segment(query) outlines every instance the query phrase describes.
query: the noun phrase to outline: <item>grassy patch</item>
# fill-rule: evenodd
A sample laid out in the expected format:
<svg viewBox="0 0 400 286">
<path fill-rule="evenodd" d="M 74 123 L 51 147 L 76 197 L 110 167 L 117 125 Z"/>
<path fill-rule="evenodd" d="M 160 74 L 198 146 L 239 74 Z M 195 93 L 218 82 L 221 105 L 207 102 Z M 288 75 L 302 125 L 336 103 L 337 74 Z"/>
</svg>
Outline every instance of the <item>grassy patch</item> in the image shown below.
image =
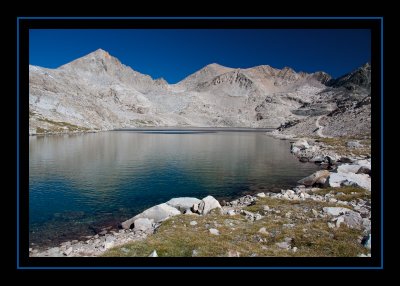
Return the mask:
<svg viewBox="0 0 400 286">
<path fill-rule="evenodd" d="M 336 137 L 332 138 L 314 138 L 328 146 L 326 148 L 330 149 L 343 156 L 351 155 L 352 154 L 356 156 L 371 156 L 371 138 L 365 137 L 354 138 L 354 137 Z M 364 146 L 360 148 L 350 148 L 346 145 L 348 141 L 355 141 L 355 140 L 360 142 Z"/>
<path fill-rule="evenodd" d="M 346 187 L 336 188 L 327 188 L 318 190 L 313 192 L 313 194 L 317 194 L 323 196 L 327 194 L 332 194 L 334 195 L 336 199 L 343 201 L 350 201 L 360 199 L 367 200 L 371 198 L 371 196 L 370 192 L 364 189 L 359 187 L 345 186 Z"/>
<path fill-rule="evenodd" d="M 213 257 L 227 256 L 238 253 L 242 256 L 277 256 L 281 257 L 300 256 L 320 257 L 331 256 L 356 256 L 361 253 L 367 253 L 366 249 L 360 244 L 359 238 L 362 234 L 361 230 L 351 229 L 344 226 L 332 229 L 328 227 L 329 217 L 320 217 L 316 218 L 312 210 L 321 211 L 323 207 L 333 204 L 310 201 L 293 201 L 283 200 L 266 197 L 258 200 L 255 205 L 245 208 L 253 212 L 258 212 L 264 216 L 261 220 L 251 222 L 247 220 L 244 215 L 227 216 L 214 212 L 205 216 L 182 215 L 171 218 L 162 224 L 155 234 L 148 236 L 146 240 L 129 243 L 125 245 L 113 248 L 104 253 L 103 257 L 133 257 L 137 256 L 146 257 L 155 249 L 159 256 L 186 257 L 198 256 Z M 282 249 L 275 244 L 289 238 L 291 239 L 291 247 L 296 247 L 297 251 Z M 209 233 L 209 228 L 215 228 L 219 230 L 220 235 L 216 236 Z M 268 233 L 258 232 L 263 226 Z M 271 211 L 264 211 L 265 204 L 269 207 Z M 190 225 L 190 221 L 197 221 L 195 226 Z"/>
<path fill-rule="evenodd" d="M 89 130 L 88 128 L 79 126 L 65 122 L 59 122 L 47 119 L 48 118 L 38 118 L 39 121 L 45 122 L 52 125 L 51 129 L 47 131 L 52 132 L 72 131 L 85 131 Z"/>
</svg>

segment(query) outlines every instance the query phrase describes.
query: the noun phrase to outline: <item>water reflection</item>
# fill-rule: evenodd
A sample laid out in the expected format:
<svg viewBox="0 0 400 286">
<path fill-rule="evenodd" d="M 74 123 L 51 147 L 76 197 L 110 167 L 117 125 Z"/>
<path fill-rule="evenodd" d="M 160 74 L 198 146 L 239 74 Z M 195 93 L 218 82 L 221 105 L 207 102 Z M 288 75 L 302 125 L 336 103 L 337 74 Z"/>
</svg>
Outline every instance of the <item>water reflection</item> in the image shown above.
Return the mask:
<svg viewBox="0 0 400 286">
<path fill-rule="evenodd" d="M 163 202 L 173 197 L 186 196 L 203 197 L 209 194 L 219 198 L 227 198 L 237 196 L 244 192 L 258 188 L 283 187 L 291 185 L 317 168 L 313 165 L 299 163 L 289 152 L 289 143 L 271 138 L 263 133 L 212 133 L 190 134 L 160 134 L 125 132 L 120 131 L 93 134 L 40 137 L 30 137 L 29 147 L 30 223 L 45 223 L 51 220 L 58 221 L 57 217 L 65 217 L 59 213 L 83 212 L 88 216 L 94 217 L 112 213 L 119 217 L 126 218 L 154 204 Z M 81 216 L 73 220 L 80 220 Z"/>
</svg>

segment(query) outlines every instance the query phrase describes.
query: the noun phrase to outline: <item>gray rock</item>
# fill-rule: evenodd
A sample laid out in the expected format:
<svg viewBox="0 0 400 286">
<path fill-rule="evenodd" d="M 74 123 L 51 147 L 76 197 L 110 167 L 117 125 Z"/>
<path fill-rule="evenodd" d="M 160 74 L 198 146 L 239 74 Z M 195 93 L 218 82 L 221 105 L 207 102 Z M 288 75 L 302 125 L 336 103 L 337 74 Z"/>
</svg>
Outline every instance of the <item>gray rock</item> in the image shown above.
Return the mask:
<svg viewBox="0 0 400 286">
<path fill-rule="evenodd" d="M 353 163 L 353 159 L 352 159 L 348 157 L 341 157 L 340 160 L 340 162 L 345 163 Z"/>
<path fill-rule="evenodd" d="M 116 240 L 115 237 L 114 237 L 110 235 L 111 236 L 107 236 L 104 243 L 104 249 L 106 250 L 111 248 L 114 247 L 115 241 Z"/>
<path fill-rule="evenodd" d="M 363 220 L 359 213 L 352 211 L 338 217 L 336 221 L 336 227 L 341 227 L 339 226 L 343 223 L 349 227 L 350 228 L 361 229 L 362 227 Z"/>
<path fill-rule="evenodd" d="M 140 218 L 144 218 L 153 219 L 155 223 L 157 223 L 164 220 L 169 218 L 170 217 L 181 214 L 181 212 L 175 208 L 170 206 L 165 203 L 164 203 L 152 207 L 139 214 L 132 218 L 126 221 L 125 221 L 121 224 L 124 229 L 129 229 L 136 219 Z"/>
<path fill-rule="evenodd" d="M 357 173 L 361 167 L 360 165 L 350 164 L 343 164 L 339 166 L 338 165 L 337 172 L 340 173 Z"/>
<path fill-rule="evenodd" d="M 232 250 L 229 250 L 227 256 L 230 257 L 240 257 L 240 252 Z"/>
<path fill-rule="evenodd" d="M 258 232 L 265 235 L 269 235 L 269 232 L 265 229 L 267 228 L 264 227 L 260 228 Z"/>
<path fill-rule="evenodd" d="M 266 197 L 265 193 L 263 192 L 256 194 L 256 196 L 262 198 Z"/>
<path fill-rule="evenodd" d="M 308 140 L 302 139 L 297 140 L 296 142 L 292 143 L 292 150 L 295 147 L 300 148 L 298 149 L 302 150 L 310 148 L 310 146 L 307 141 Z"/>
<path fill-rule="evenodd" d="M 155 249 L 148 257 L 158 257 L 158 255 Z"/>
<path fill-rule="evenodd" d="M 369 233 L 370 233 L 371 229 L 371 220 L 368 218 L 363 218 L 362 223 L 363 229 L 364 227 L 364 232 Z"/>
<path fill-rule="evenodd" d="M 199 213 L 204 215 L 208 214 L 211 210 L 217 208 L 221 209 L 221 205 L 219 203 L 215 198 L 211 196 L 206 196 L 208 197 L 203 198 L 199 204 L 198 205 L 198 211 Z M 195 204 L 192 209 L 194 212 L 195 208 Z"/>
<path fill-rule="evenodd" d="M 143 218 L 139 218 L 134 221 L 134 229 L 137 230 L 145 231 L 152 228 L 154 221 L 153 219 Z"/>
<path fill-rule="evenodd" d="M 330 187 L 339 187 L 344 183 L 345 185 L 347 180 L 347 184 L 356 184 L 356 185 L 365 189 L 369 191 L 371 191 L 371 179 L 368 175 L 364 174 L 344 173 L 331 173 L 326 182 L 326 185 Z"/>
<path fill-rule="evenodd" d="M 268 205 L 264 205 L 263 208 L 264 211 L 270 211 L 271 210 Z"/>
<path fill-rule="evenodd" d="M 283 224 L 282 226 L 285 228 L 294 228 L 295 226 L 295 224 Z"/>
<path fill-rule="evenodd" d="M 277 246 L 282 249 L 286 249 L 286 250 L 290 249 L 291 246 L 289 245 L 291 244 L 285 241 L 284 242 L 280 242 L 276 243 Z"/>
<path fill-rule="evenodd" d="M 324 157 L 320 155 L 317 155 L 313 157 L 309 160 L 310 162 L 319 163 L 324 161 Z"/>
<path fill-rule="evenodd" d="M 73 249 L 74 248 L 71 247 L 67 248 L 64 252 L 65 255 L 68 256 L 72 253 Z"/>
<path fill-rule="evenodd" d="M 357 172 L 355 173 L 360 174 L 366 174 L 371 175 L 371 168 L 370 168 L 366 166 L 361 166 Z"/>
<path fill-rule="evenodd" d="M 334 216 L 339 216 L 339 215 L 351 212 L 351 210 L 347 208 L 339 207 L 325 207 L 324 206 L 323 211 L 329 215 Z"/>
<path fill-rule="evenodd" d="M 211 228 L 210 227 L 209 232 L 214 235 L 219 235 L 219 231 L 217 229 Z"/>
<path fill-rule="evenodd" d="M 198 199 L 191 197 L 182 197 L 178 198 L 173 198 L 165 203 L 183 212 L 187 210 L 190 210 L 193 205 L 196 204 L 198 204 L 202 201 Z"/>
<path fill-rule="evenodd" d="M 231 209 L 232 210 L 228 210 L 227 214 L 231 216 L 236 215 L 236 212 L 235 211 Z"/>
<path fill-rule="evenodd" d="M 192 226 L 194 226 L 198 224 L 196 221 L 191 221 L 190 224 Z"/>
<path fill-rule="evenodd" d="M 309 176 L 298 181 L 298 183 L 307 186 L 311 186 L 315 184 L 324 184 L 326 180 L 330 175 L 330 172 L 326 170 L 321 170 L 319 171 L 318 171 Z"/>
<path fill-rule="evenodd" d="M 295 154 L 299 153 L 301 151 L 300 148 L 296 147 L 292 147 L 291 150 L 292 153 Z"/>
<path fill-rule="evenodd" d="M 335 165 L 337 161 L 337 157 L 329 155 L 327 156 L 325 156 L 324 161 L 325 161 L 330 165 Z"/>
<path fill-rule="evenodd" d="M 347 147 L 352 148 L 362 148 L 363 146 L 362 144 L 357 141 L 349 141 L 346 143 Z"/>
<path fill-rule="evenodd" d="M 299 161 L 303 163 L 305 163 L 309 161 L 310 160 L 306 157 L 300 157 Z"/>
</svg>

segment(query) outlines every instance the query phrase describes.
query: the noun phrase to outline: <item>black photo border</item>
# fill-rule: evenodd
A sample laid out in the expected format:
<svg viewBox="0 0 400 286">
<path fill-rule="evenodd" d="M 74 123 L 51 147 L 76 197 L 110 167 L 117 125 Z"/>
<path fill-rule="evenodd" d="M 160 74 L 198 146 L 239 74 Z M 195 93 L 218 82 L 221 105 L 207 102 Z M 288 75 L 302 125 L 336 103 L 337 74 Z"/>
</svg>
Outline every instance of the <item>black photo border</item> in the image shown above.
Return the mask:
<svg viewBox="0 0 400 286">
<path fill-rule="evenodd" d="M 16 113 L 16 159 L 17 163 L 16 202 L 16 269 L 22 269 L 383 269 L 383 218 L 384 214 L 383 201 L 383 57 L 383 17 L 17 17 L 16 24 Z M 371 30 L 372 102 L 372 134 L 372 191 L 372 248 L 371 257 L 356 257 L 348 258 L 334 257 L 296 258 L 274 257 L 256 257 L 226 258 L 219 257 L 205 258 L 184 258 L 170 257 L 148 258 L 131 258 L 73 257 L 69 258 L 37 257 L 29 257 L 28 221 L 29 207 L 29 129 L 29 29 L 163 29 L 367 29 Z"/>
</svg>

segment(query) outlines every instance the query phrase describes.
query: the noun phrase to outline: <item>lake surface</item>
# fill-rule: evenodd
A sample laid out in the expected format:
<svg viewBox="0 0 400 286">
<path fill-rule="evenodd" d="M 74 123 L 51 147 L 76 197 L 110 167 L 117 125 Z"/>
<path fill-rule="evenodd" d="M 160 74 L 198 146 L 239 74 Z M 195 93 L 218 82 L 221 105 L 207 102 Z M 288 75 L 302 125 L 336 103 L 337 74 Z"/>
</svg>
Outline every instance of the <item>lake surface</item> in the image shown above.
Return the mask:
<svg viewBox="0 0 400 286">
<path fill-rule="evenodd" d="M 75 135 L 29 137 L 29 201 L 30 243 L 41 245 L 54 245 L 64 240 L 77 239 L 85 235 L 91 235 L 106 225 L 114 226 L 149 207 L 166 201 L 174 197 L 192 196 L 200 199 L 210 194 L 220 200 L 232 199 L 247 193 L 278 190 L 295 185 L 296 181 L 316 171 L 318 167 L 310 163 L 301 163 L 289 153 L 289 141 L 278 140 L 268 136 L 263 132 L 226 132 L 204 133 L 139 133 L 126 131 L 110 132 Z"/>
</svg>

